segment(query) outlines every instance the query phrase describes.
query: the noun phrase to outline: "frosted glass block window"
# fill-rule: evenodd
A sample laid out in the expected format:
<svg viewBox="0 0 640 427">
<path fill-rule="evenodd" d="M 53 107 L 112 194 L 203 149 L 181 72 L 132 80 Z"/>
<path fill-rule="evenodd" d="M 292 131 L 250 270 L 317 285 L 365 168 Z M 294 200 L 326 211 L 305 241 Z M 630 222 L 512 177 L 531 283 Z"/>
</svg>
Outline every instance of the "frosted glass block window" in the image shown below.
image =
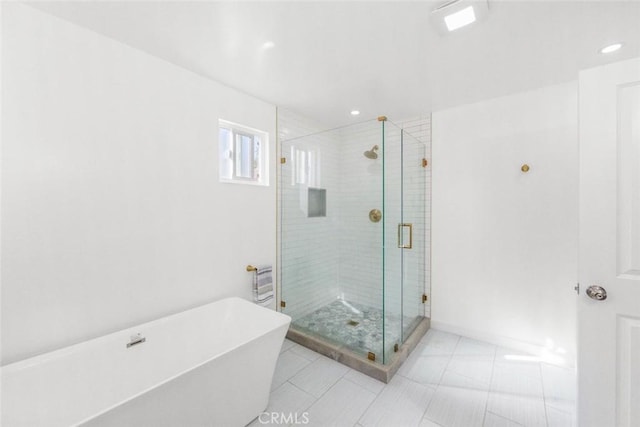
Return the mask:
<svg viewBox="0 0 640 427">
<path fill-rule="evenodd" d="M 221 182 L 232 183 L 240 183 L 260 185 L 268 185 L 268 133 L 219 119 L 219 177 Z"/>
</svg>

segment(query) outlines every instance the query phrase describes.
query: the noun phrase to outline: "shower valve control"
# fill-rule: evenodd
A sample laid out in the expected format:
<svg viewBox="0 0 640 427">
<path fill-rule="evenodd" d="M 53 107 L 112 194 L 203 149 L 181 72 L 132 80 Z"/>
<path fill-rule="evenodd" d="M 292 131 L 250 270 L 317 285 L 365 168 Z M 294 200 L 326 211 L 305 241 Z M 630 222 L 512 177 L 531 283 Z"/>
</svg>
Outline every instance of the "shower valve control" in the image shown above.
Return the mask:
<svg viewBox="0 0 640 427">
<path fill-rule="evenodd" d="M 382 213 L 380 210 L 376 209 L 372 209 L 369 213 L 369 220 L 372 222 L 376 223 L 380 221 L 382 217 Z"/>
</svg>

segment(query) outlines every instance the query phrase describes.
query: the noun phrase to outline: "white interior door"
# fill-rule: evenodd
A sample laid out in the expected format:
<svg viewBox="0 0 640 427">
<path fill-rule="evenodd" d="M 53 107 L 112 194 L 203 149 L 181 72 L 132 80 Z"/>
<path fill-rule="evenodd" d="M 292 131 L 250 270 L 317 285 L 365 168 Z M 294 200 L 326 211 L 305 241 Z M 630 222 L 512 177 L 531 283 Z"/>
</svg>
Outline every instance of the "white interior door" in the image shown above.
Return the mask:
<svg viewBox="0 0 640 427">
<path fill-rule="evenodd" d="M 580 75 L 580 247 L 579 269 L 580 293 L 578 307 L 578 426 L 606 427 L 611 426 L 640 426 L 640 58 L 583 71 Z M 598 285 L 606 290 L 607 299 L 598 300 L 598 292 L 591 298 L 586 294 L 587 288 Z"/>
</svg>

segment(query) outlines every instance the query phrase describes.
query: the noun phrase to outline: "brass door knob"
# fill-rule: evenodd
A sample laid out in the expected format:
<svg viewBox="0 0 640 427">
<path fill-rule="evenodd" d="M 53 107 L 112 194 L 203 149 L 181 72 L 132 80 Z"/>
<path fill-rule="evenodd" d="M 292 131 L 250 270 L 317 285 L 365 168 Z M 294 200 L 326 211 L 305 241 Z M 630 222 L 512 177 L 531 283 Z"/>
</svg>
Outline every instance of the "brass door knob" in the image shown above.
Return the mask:
<svg viewBox="0 0 640 427">
<path fill-rule="evenodd" d="M 372 209 L 369 213 L 369 217 L 370 221 L 376 223 L 380 221 L 382 217 L 382 214 L 380 210 L 376 209 Z"/>
<path fill-rule="evenodd" d="M 531 169 L 530 168 L 528 164 L 523 164 L 521 168 L 521 171 L 526 173 L 527 172 Z"/>
</svg>

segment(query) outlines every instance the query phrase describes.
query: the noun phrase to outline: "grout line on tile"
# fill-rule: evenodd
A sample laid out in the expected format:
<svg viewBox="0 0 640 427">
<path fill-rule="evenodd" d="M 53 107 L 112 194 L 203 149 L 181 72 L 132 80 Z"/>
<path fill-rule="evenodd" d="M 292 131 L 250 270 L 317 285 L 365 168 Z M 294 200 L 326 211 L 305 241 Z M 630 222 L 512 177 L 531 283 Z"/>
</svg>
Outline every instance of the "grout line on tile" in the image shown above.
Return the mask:
<svg viewBox="0 0 640 427">
<path fill-rule="evenodd" d="M 358 419 L 358 424 L 371 407 L 376 401 L 379 396 L 379 394 L 376 395 L 376 396 L 363 412 L 361 416 Z M 403 376 L 402 378 L 419 385 L 424 386 L 431 389 L 435 392 L 436 388 L 429 385 L 425 385 L 412 380 Z M 423 419 L 426 412 L 426 408 L 425 408 L 420 419 L 421 420 Z M 387 383 L 383 388 L 380 393 L 389 385 Z M 431 399 L 427 408 L 432 403 L 430 402 L 434 399 Z"/>
<path fill-rule="evenodd" d="M 421 422 L 425 419 L 434 424 L 443 427 L 447 427 L 435 421 L 430 418 L 426 417 L 426 411 L 425 409 L 425 413 L 421 419 Z"/>
<path fill-rule="evenodd" d="M 351 369 L 340 379 L 345 379 L 345 380 L 350 382 L 363 388 L 365 388 L 362 384 L 359 384 L 352 380 L 348 378 L 346 378 L 346 375 L 351 371 L 357 372 L 359 373 L 361 372 Z M 366 390 L 369 391 L 377 397 L 384 389 L 386 386 L 386 384 L 382 383 L 385 385 L 377 392 L 373 392 L 373 391 L 366 388 Z"/>
<path fill-rule="evenodd" d="M 363 386 L 355 383 L 343 377 L 352 369 L 349 369 L 346 373 L 336 380 L 337 381 L 319 397 L 314 400 L 311 404 L 306 410 L 310 409 L 314 404 L 318 402 L 321 398 L 337 385 L 340 380 L 344 379 L 349 382 L 366 390 Z M 354 426 L 359 425 L 360 420 L 368 410 L 369 408 L 377 398 L 379 395 L 372 392 L 375 396 L 370 404 L 365 408 L 360 416 L 357 420 Z"/>
<path fill-rule="evenodd" d="M 543 404 L 545 415 L 545 421 L 548 427 L 549 424 L 549 417 L 547 409 L 547 404 L 546 400 L 547 398 L 545 394 L 545 383 L 542 368 L 542 364 L 538 362 L 538 367 L 540 375 L 540 380 L 542 388 L 542 396 Z"/>
<path fill-rule="evenodd" d="M 304 392 L 306 393 L 312 395 L 315 399 L 313 403 L 309 407 L 316 403 L 319 400 L 330 390 L 348 373 L 351 368 L 349 368 L 346 372 L 336 379 L 336 381 L 326 390 L 319 396 L 316 399 L 315 395 L 310 394 L 312 393 Z M 333 361 L 333 359 L 327 358 L 328 359 Z M 322 355 L 321 355 L 321 357 L 327 357 Z M 296 386 L 296 388 L 300 389 L 301 390 L 300 388 Z M 312 363 L 316 362 L 314 361 L 315 362 L 310 362 Z M 318 360 L 317 358 L 316 361 Z"/>
<path fill-rule="evenodd" d="M 490 411 L 486 410 L 488 411 L 485 411 L 485 420 L 486 418 L 486 414 L 490 414 L 501 419 L 508 421 L 511 423 L 519 425 L 519 426 L 522 425 L 522 424 L 516 421 L 506 417 L 502 415 L 500 415 L 494 412 Z M 483 426 L 484 424 L 484 419 L 483 421 Z"/>
<path fill-rule="evenodd" d="M 449 355 L 450 356 L 417 356 L 420 357 L 448 357 L 448 359 L 447 363 L 445 367 L 442 371 L 435 385 L 435 387 L 431 384 L 425 384 L 419 383 L 423 385 L 430 386 L 435 389 L 441 383 L 445 373 L 446 371 L 447 373 L 449 364 L 450 363 L 453 356 Z M 405 375 L 404 375 L 399 371 L 394 375 L 398 375 L 404 378 L 414 382 L 417 384 L 418 382 Z M 464 375 L 458 374 L 466 378 L 473 379 Z M 449 372 L 455 373 L 456 372 L 450 371 Z"/>
<path fill-rule="evenodd" d="M 491 372 L 488 389 L 487 396 L 487 398 L 485 402 L 485 408 L 483 416 L 482 424 L 484 427 L 484 425 L 486 421 L 486 415 L 488 411 L 488 404 L 491 398 L 492 388 L 495 370 L 495 369 L 497 349 L 498 348 L 494 349 L 492 365 Z"/>
<path fill-rule="evenodd" d="M 304 406 L 302 409 L 303 412 L 309 411 L 307 410 L 316 403 L 318 399 L 314 396 L 307 392 L 303 390 L 294 384 L 289 381 L 285 381 L 295 388 L 301 392 L 310 396 L 315 400 L 313 400 L 311 401 L 308 406 Z"/>
</svg>

